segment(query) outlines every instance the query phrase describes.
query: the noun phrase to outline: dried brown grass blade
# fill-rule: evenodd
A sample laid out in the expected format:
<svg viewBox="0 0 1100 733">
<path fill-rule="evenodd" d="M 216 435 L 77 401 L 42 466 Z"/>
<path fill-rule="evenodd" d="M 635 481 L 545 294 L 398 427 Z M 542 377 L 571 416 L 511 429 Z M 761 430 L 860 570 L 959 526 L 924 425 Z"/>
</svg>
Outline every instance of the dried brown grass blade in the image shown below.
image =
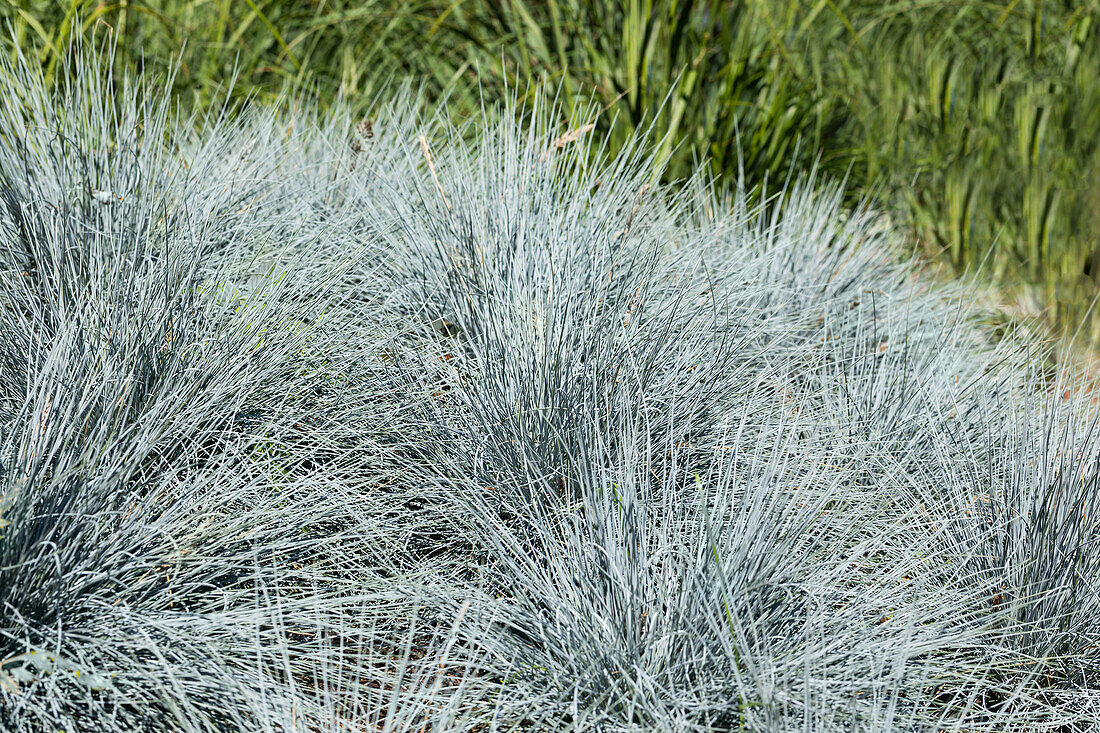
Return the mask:
<svg viewBox="0 0 1100 733">
<path fill-rule="evenodd" d="M 543 152 L 539 159 L 540 163 L 557 151 L 563 149 L 566 145 L 576 142 L 581 136 L 595 128 L 595 123 L 589 123 L 574 129 L 567 131 L 555 139 L 547 150 Z"/>
<path fill-rule="evenodd" d="M 451 211 L 451 207 L 446 197 L 437 175 L 434 164 L 427 141 L 424 135 L 420 135 L 419 138 L 420 145 L 427 162 L 434 184 L 448 211 Z"/>
</svg>

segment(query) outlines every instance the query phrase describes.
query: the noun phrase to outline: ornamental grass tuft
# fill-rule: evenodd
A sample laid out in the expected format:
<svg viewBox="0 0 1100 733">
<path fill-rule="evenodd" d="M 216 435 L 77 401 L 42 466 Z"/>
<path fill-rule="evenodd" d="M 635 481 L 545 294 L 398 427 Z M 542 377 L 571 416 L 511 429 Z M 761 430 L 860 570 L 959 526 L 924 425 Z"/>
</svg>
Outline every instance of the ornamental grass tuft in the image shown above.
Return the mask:
<svg viewBox="0 0 1100 733">
<path fill-rule="evenodd" d="M 77 48 L 59 86 L 46 85 L 39 65 L 0 61 L 0 601 L 0 727 L 7 731 L 898 731 L 1090 730 L 1099 723 L 1100 447 L 1093 408 L 1046 372 L 1046 353 L 1025 328 L 990 330 L 972 285 L 931 283 L 904 254 L 905 238 L 869 207 L 845 208 L 842 190 L 812 174 L 764 196 L 713 187 L 702 173 L 676 186 L 662 183 L 662 147 L 638 132 L 602 164 L 586 148 L 598 106 L 564 129 L 557 109 L 487 111 L 460 129 L 404 91 L 376 104 L 366 120 L 294 103 L 182 116 L 162 86 L 110 75 L 111 61 Z"/>
</svg>

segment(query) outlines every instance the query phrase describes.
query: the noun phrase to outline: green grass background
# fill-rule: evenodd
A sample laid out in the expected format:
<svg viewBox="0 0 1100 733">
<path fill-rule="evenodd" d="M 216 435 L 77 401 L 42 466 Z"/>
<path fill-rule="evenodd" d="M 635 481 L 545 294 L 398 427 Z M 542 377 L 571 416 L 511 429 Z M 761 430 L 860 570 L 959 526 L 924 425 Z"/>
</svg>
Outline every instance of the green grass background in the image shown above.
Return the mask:
<svg viewBox="0 0 1100 733">
<path fill-rule="evenodd" d="M 557 98 L 564 110 L 581 113 L 593 96 L 606 108 L 598 123 L 613 152 L 635 128 L 649 126 L 663 139 L 669 178 L 685 177 L 702 158 L 721 181 L 734 182 L 742 165 L 749 184 L 776 187 L 790 174 L 816 166 L 831 177 L 848 177 L 851 201 L 870 194 L 912 233 L 920 248 L 962 273 L 980 270 L 1010 302 L 1058 329 L 1083 327 L 1084 340 L 1100 345 L 1100 317 L 1089 312 L 1100 278 L 1100 0 L 698 0 L 114 0 L 0 0 L 8 34 L 3 51 L 31 53 L 56 82 L 71 33 L 118 42 L 117 65 L 159 74 L 175 56 L 182 62 L 175 86 L 184 106 L 203 108 L 217 100 L 236 70 L 235 97 L 268 100 L 289 89 L 315 97 L 324 108 L 341 98 L 362 113 L 385 87 L 411 79 L 431 104 L 447 97 L 450 114 L 467 115 L 505 94 L 520 94 L 529 105 Z"/>
</svg>

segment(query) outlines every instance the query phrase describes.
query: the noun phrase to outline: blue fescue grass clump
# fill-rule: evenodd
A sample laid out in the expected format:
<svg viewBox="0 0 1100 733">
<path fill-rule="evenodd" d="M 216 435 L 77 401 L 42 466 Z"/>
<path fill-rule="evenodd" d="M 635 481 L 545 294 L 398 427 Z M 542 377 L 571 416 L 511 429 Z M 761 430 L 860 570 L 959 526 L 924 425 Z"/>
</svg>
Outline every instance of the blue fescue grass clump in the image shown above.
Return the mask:
<svg viewBox="0 0 1100 733">
<path fill-rule="evenodd" d="M 1098 443 L 1088 405 L 1049 391 L 1040 349 L 1021 334 L 992 338 L 968 289 L 931 284 L 898 258 L 899 235 L 868 211 L 842 211 L 838 190 L 806 180 L 750 207 L 743 192 L 718 193 L 700 179 L 667 189 L 641 137 L 602 166 L 591 166 L 585 124 L 556 128 L 553 110 L 480 119 L 464 130 L 418 114 L 411 96 L 378 107 L 370 122 L 273 110 L 186 119 L 155 89 L 111 78 L 93 56 L 79 55 L 72 85 L 51 93 L 26 65 L 0 69 L 0 290 L 4 335 L 0 372 L 0 728 L 13 731 L 738 730 L 1086 730 L 1100 722 Z"/>
</svg>

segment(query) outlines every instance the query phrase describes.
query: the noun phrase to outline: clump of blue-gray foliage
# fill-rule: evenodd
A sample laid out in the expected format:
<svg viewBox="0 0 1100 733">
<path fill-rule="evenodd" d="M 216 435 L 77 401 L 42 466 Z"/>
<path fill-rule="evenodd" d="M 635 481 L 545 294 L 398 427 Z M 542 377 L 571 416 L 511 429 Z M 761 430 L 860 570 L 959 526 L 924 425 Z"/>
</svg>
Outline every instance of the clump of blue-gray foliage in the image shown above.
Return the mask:
<svg viewBox="0 0 1100 733">
<path fill-rule="evenodd" d="M 418 113 L 407 95 L 377 108 L 371 122 L 271 111 L 181 118 L 163 89 L 111 78 L 106 63 L 85 55 L 53 92 L 27 63 L 0 67 L 0 721 L 3 731 L 750 731 L 1089 730 L 1100 721 L 1098 445 L 1086 407 L 1045 392 L 1040 351 L 1018 336 L 992 338 L 966 289 L 930 284 L 897 258 L 900 236 L 867 211 L 843 212 L 836 190 L 808 182 L 751 205 L 741 191 L 722 196 L 699 181 L 667 188 L 643 140 L 601 165 L 585 118 L 557 127 L 554 112 L 488 117 L 463 129 Z"/>
</svg>

